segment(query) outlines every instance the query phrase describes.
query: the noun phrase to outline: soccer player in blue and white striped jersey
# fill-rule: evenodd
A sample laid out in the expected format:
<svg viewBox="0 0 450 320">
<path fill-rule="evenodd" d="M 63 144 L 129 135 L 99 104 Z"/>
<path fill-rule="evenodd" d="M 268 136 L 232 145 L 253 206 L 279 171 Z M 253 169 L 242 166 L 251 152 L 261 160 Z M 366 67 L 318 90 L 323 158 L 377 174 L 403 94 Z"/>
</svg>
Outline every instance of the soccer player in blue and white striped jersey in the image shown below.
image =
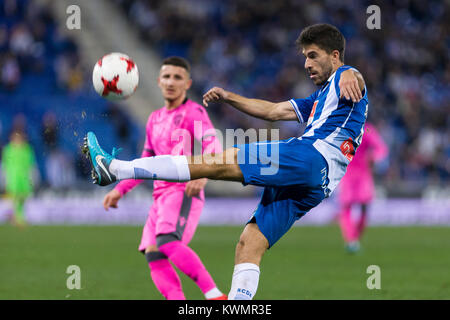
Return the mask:
<svg viewBox="0 0 450 320">
<path fill-rule="evenodd" d="M 354 68 L 344 64 L 345 39 L 336 27 L 326 24 L 308 26 L 301 33 L 296 43 L 299 49 L 306 58 L 304 66 L 311 80 L 318 86 L 318 90 L 305 99 L 292 99 L 279 103 L 256 99 L 250 99 L 217 87 L 210 89 L 203 97 L 203 103 L 222 101 L 247 114 L 270 121 L 287 120 L 306 122 L 307 126 L 302 136 L 279 141 L 258 142 L 236 146 L 226 150 L 221 154 L 207 154 L 196 156 L 158 156 L 126 161 L 117 160 L 102 150 L 93 134 L 88 135 L 87 144 L 92 161 L 94 175 L 109 179 L 108 183 L 125 179 L 147 179 L 177 181 L 182 182 L 201 178 L 234 181 L 265 187 L 261 202 L 246 225 L 236 248 L 235 265 L 229 299 L 253 299 L 258 286 L 261 258 L 267 249 L 273 246 L 290 228 L 295 222 L 332 193 L 343 176 L 361 141 L 368 108 L 367 90 L 362 75 Z M 147 172 L 143 177 L 138 172 Z"/>
</svg>

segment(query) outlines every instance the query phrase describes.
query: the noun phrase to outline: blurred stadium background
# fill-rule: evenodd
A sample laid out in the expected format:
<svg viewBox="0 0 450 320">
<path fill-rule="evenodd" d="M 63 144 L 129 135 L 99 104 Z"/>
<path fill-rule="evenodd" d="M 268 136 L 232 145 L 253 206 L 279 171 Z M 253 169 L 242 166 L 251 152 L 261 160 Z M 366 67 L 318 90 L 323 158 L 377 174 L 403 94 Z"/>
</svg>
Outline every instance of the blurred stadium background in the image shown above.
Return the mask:
<svg viewBox="0 0 450 320">
<path fill-rule="evenodd" d="M 90 185 L 88 166 L 79 149 L 86 131 L 94 130 L 108 150 L 117 145 L 123 148 L 121 159 L 139 157 L 143 143 L 145 121 L 151 111 L 164 105 L 156 83 L 160 63 L 165 56 L 176 55 L 186 57 L 192 64 L 193 87 L 190 92 L 191 98 L 198 101 L 204 92 L 213 86 L 220 86 L 245 95 L 276 101 L 309 95 L 314 89 L 303 68 L 303 58 L 296 53 L 294 43 L 302 27 L 319 22 L 335 24 L 347 39 L 346 63 L 357 67 L 364 74 L 370 98 L 369 121 L 376 125 L 389 147 L 389 157 L 375 167 L 377 197 L 370 208 L 369 228 L 363 254 L 351 261 L 343 253 L 339 230 L 333 223 L 337 212 L 336 196 L 331 197 L 296 224 L 305 226 L 294 230 L 267 256 L 268 274 L 272 263 L 275 270 L 280 260 L 289 265 L 293 278 L 303 274 L 298 287 L 279 287 L 280 272 L 266 275 L 260 287 L 273 286 L 275 294 L 258 293 L 260 299 L 358 298 L 450 298 L 449 258 L 450 234 L 450 66 L 449 1 L 400 0 L 396 1 L 269 1 L 239 0 L 98 0 L 88 1 L 0 0 L 0 148 L 8 143 L 11 129 L 23 128 L 36 154 L 37 168 L 34 178 L 34 193 L 25 206 L 30 226 L 22 231 L 7 225 L 12 203 L 4 196 L 0 201 L 0 299 L 128 298 L 141 299 L 160 299 L 148 276 L 143 258 L 135 252 L 151 199 L 151 182 L 141 185 L 123 199 L 118 210 L 105 212 L 100 203 L 108 189 Z M 206 190 L 207 200 L 198 233 L 192 243 L 226 292 L 231 278 L 234 247 L 243 224 L 256 206 L 261 189 L 227 182 L 209 182 Z M 140 84 L 135 95 L 125 102 L 111 103 L 99 97 L 92 88 L 91 71 L 96 61 L 107 52 L 123 52 L 131 56 L 139 66 Z M 269 123 L 248 117 L 226 106 L 214 105 L 208 109 L 215 126 L 224 132 L 225 128 L 280 128 L 280 139 L 300 134 L 304 130 L 295 123 Z M 366 266 L 379 263 L 396 269 L 386 277 L 391 280 L 392 288 L 377 295 L 365 288 Z M 65 286 L 65 268 L 70 264 L 88 265 L 97 259 L 81 293 L 69 292 Z M 381 8 L 381 30 L 371 30 L 366 27 L 367 7 L 373 3 Z M 81 30 L 69 30 L 66 25 L 68 7 L 75 4 L 81 8 Z M 183 278 L 184 283 L 194 298 L 202 295 Z M 108 276 L 121 285 L 117 291 L 109 287 Z M 33 277 L 35 267 L 47 275 Z M 50 282 L 57 287 L 53 290 L 44 284 Z M 338 266 L 331 271 L 329 264 Z"/>
</svg>

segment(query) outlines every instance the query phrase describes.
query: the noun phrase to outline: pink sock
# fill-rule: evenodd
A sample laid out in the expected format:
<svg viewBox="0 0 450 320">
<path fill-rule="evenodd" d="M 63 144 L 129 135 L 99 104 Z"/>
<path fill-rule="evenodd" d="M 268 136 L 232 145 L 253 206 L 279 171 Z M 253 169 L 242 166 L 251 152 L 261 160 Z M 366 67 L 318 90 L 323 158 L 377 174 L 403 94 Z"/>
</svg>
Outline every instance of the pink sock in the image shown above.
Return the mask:
<svg viewBox="0 0 450 320">
<path fill-rule="evenodd" d="M 367 216 L 367 214 L 363 213 L 362 212 L 359 220 L 356 226 L 356 232 L 355 236 L 357 237 L 358 240 L 360 238 L 366 226 Z"/>
<path fill-rule="evenodd" d="M 343 208 L 339 215 L 339 221 L 343 237 L 345 242 L 349 242 L 357 240 L 355 229 L 355 227 L 351 218 L 351 207 L 347 207 Z"/>
<path fill-rule="evenodd" d="M 156 287 L 167 300 L 185 300 L 184 294 L 182 290 L 181 283 L 180 279 L 170 263 L 168 259 L 161 259 L 149 262 L 149 266 L 151 273 L 151 277 Z"/>
<path fill-rule="evenodd" d="M 171 242 L 164 244 L 159 247 L 160 252 L 164 253 L 174 264 L 178 268 L 193 280 L 204 294 L 210 290 L 216 287 L 215 283 L 198 256 L 192 249 L 180 241 L 171 241 Z"/>
</svg>

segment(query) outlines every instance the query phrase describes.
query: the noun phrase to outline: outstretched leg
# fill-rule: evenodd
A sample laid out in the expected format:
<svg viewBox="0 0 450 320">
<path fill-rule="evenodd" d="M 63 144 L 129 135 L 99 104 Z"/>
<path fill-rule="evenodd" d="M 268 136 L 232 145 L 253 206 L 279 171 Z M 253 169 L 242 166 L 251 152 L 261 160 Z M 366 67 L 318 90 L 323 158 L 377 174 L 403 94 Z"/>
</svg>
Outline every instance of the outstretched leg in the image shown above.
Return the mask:
<svg viewBox="0 0 450 320">
<path fill-rule="evenodd" d="M 230 148 L 225 150 L 222 154 L 209 154 L 187 157 L 188 164 L 191 180 L 202 178 L 207 178 L 215 180 L 221 180 L 241 182 L 244 182 L 243 174 L 240 167 L 239 168 L 237 157 L 239 149 L 237 148 Z"/>
<path fill-rule="evenodd" d="M 133 179 L 140 179 L 161 180 L 177 182 L 183 182 L 203 178 L 207 178 L 215 180 L 222 180 L 243 182 L 243 175 L 237 160 L 237 154 L 239 149 L 235 148 L 226 149 L 222 154 L 210 154 L 195 156 L 178 156 L 164 155 L 142 158 L 129 161 L 123 161 L 115 159 L 115 149 L 112 155 L 105 152 L 100 146 L 94 134 L 90 131 L 86 137 L 82 150 L 87 155 L 91 162 L 93 168 L 92 173 L 93 182 L 102 186 L 108 185 L 118 180 Z"/>
</svg>

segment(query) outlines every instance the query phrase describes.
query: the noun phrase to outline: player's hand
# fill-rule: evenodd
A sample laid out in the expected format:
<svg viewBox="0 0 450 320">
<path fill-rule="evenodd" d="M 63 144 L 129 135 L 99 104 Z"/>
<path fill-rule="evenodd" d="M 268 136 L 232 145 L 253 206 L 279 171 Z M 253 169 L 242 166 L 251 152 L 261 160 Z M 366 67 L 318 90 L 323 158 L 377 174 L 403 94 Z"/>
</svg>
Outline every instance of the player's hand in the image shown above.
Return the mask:
<svg viewBox="0 0 450 320">
<path fill-rule="evenodd" d="M 103 205 L 105 210 L 108 211 L 109 208 L 118 208 L 118 202 L 122 196 L 118 190 L 114 189 L 113 189 L 108 193 L 106 194 L 103 200 Z"/>
<path fill-rule="evenodd" d="M 353 70 L 346 70 L 342 72 L 341 77 L 339 82 L 340 94 L 340 98 L 344 97 L 348 100 L 351 99 L 354 103 L 358 102 L 363 98 L 362 93 L 358 83 L 358 80 Z"/>
<path fill-rule="evenodd" d="M 200 179 L 189 181 L 186 185 L 186 187 L 185 192 L 188 197 L 198 196 L 200 194 L 201 190 L 203 190 L 206 184 L 208 179 L 206 178 L 202 178 Z"/>
<path fill-rule="evenodd" d="M 213 88 L 207 91 L 203 96 L 203 105 L 208 106 L 208 102 L 218 102 L 227 99 L 228 95 L 227 91 L 219 87 L 213 87 Z"/>
</svg>

